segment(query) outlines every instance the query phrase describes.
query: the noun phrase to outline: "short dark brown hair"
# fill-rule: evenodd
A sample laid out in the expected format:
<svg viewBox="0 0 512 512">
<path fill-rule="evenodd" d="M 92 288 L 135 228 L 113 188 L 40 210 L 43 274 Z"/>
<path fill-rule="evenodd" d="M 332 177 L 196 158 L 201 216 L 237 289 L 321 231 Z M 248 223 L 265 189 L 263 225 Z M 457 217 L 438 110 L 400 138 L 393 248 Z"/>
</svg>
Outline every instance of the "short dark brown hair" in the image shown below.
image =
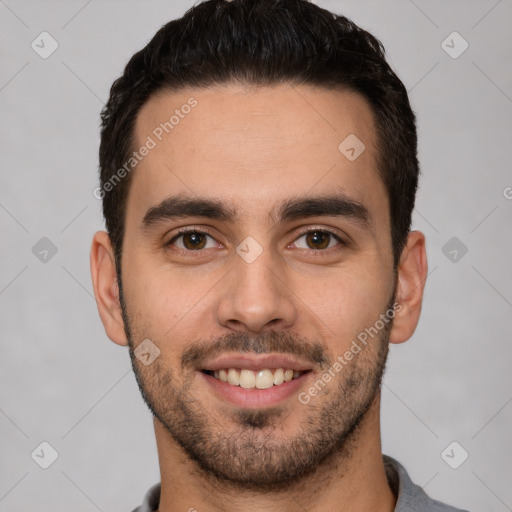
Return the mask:
<svg viewBox="0 0 512 512">
<path fill-rule="evenodd" d="M 410 228 L 419 174 L 415 117 L 410 105 L 406 89 L 386 61 L 384 47 L 380 41 L 345 17 L 336 15 L 305 0 L 207 0 L 191 8 L 180 18 L 169 22 L 160 29 L 146 46 L 131 57 L 122 74 L 112 85 L 109 99 L 101 114 L 101 140 L 99 154 L 101 196 L 106 227 L 115 252 L 117 272 L 120 272 L 126 205 L 132 172 L 113 186 L 105 187 L 125 163 L 134 149 L 134 128 L 138 112 L 155 92 L 167 89 L 174 91 L 187 87 L 206 87 L 234 83 L 259 86 L 285 84 L 318 86 L 331 90 L 350 90 L 360 94 L 370 103 L 377 126 L 378 170 L 387 191 L 390 205 L 391 237 L 395 268 L 405 245 Z"/>
</svg>

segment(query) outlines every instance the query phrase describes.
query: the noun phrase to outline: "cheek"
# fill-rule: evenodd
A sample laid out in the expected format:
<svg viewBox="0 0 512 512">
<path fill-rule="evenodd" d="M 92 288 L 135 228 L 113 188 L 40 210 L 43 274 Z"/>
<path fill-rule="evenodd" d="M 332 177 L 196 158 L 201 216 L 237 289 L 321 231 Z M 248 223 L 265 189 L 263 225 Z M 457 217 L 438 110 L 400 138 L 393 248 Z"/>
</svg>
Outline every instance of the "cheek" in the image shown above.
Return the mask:
<svg viewBox="0 0 512 512">
<path fill-rule="evenodd" d="M 173 351 L 178 351 L 184 347 L 178 347 L 173 340 L 186 340 L 195 336 L 198 325 L 206 325 L 207 319 L 211 317 L 212 297 L 211 289 L 216 280 L 213 275 L 201 275 L 188 269 L 172 269 L 168 266 L 155 265 L 154 260 L 151 265 L 148 257 L 139 256 L 131 258 L 130 264 L 125 266 L 130 269 L 123 278 L 127 305 L 133 327 L 142 339 L 146 337 L 154 339 L 162 350 L 168 351 L 171 346 Z"/>
<path fill-rule="evenodd" d="M 297 285 L 302 302 L 307 323 L 311 321 L 317 325 L 317 329 L 329 342 L 335 353 L 343 353 L 358 334 L 374 324 L 385 311 L 390 294 L 389 287 L 389 279 L 385 273 L 367 269 L 363 270 L 355 267 L 342 269 L 325 279 L 312 281 L 304 278 Z"/>
</svg>

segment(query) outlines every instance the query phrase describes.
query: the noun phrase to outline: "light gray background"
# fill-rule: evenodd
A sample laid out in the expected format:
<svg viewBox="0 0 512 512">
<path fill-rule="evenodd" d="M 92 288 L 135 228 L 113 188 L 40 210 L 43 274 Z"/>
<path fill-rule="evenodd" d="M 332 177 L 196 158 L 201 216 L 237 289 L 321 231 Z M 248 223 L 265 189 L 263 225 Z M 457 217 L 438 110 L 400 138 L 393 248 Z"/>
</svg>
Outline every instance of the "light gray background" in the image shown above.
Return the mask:
<svg viewBox="0 0 512 512">
<path fill-rule="evenodd" d="M 0 195 L 0 342 L 0 511 L 129 511 L 140 503 L 148 487 L 160 480 L 151 416 L 143 402 L 130 367 L 127 349 L 113 344 L 104 333 L 93 298 L 89 267 L 89 251 L 93 232 L 103 228 L 100 205 L 91 192 L 97 185 L 97 156 L 99 140 L 99 112 L 107 98 L 110 86 L 134 52 L 144 46 L 163 23 L 184 13 L 191 1 L 46 1 L 0 0 L 0 161 L 2 176 Z M 503 512 L 512 510 L 511 382 L 512 274 L 512 199 L 511 147 L 512 121 L 512 4 L 511 0 L 435 1 L 418 0 L 364 1 L 324 0 L 317 4 L 349 17 L 384 41 L 389 60 L 407 87 L 418 119 L 420 160 L 423 174 L 413 224 L 426 234 L 430 269 L 422 317 L 416 333 L 408 343 L 392 347 L 383 393 L 383 450 L 404 463 L 414 481 L 436 498 L 470 510 Z M 59 43 L 57 51 L 44 61 L 30 46 L 41 31 L 48 31 Z M 60 456 L 47 470 L 41 469 L 30 456 L 43 440 L 51 444 Z M 458 470 L 449 467 L 440 454 L 454 440 L 470 454 Z M 469 48 L 455 60 L 440 45 L 455 30 L 469 43 Z M 443 254 L 442 248 L 454 235 L 468 247 L 468 253 L 454 263 Z M 31 251 L 42 237 L 48 237 L 59 251 L 44 264 Z M 451 459 L 461 457 L 459 447 Z"/>
</svg>

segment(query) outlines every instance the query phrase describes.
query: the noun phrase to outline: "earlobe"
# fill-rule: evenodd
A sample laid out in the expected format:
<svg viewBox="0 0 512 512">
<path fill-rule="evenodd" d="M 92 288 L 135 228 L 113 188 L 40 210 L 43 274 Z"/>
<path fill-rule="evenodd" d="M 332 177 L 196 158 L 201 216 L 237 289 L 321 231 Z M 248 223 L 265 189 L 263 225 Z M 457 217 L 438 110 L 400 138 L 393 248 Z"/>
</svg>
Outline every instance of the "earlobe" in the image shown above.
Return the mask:
<svg viewBox="0 0 512 512">
<path fill-rule="evenodd" d="M 103 231 L 98 231 L 93 238 L 91 249 L 90 260 L 91 273 L 94 291 L 99 314 L 107 335 L 114 343 L 125 346 L 128 342 L 125 333 L 121 307 L 119 299 L 119 291 L 118 287 L 114 253 L 112 247 L 108 234 Z"/>
<path fill-rule="evenodd" d="M 401 343 L 407 341 L 412 335 L 416 328 L 420 317 L 424 288 L 428 269 L 425 244 L 425 236 L 419 231 L 413 231 L 409 233 L 406 245 L 402 252 L 397 272 L 397 288 L 395 302 L 399 304 L 396 311 L 390 336 L 390 343 Z"/>
</svg>

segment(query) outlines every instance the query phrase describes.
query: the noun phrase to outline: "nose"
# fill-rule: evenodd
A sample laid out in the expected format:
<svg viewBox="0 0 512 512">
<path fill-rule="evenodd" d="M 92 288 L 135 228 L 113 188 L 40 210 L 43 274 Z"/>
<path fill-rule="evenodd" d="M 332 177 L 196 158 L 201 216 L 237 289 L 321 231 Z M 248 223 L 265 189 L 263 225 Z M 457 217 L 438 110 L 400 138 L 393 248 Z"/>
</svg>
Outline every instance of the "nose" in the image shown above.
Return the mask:
<svg viewBox="0 0 512 512">
<path fill-rule="evenodd" d="M 296 323 L 297 311 L 292 290 L 286 284 L 286 271 L 272 255 L 267 248 L 252 262 L 247 261 L 237 255 L 233 269 L 226 275 L 217 306 L 217 320 L 220 325 L 236 330 L 244 330 L 250 333 L 257 334 L 269 329 L 284 329 Z"/>
</svg>

